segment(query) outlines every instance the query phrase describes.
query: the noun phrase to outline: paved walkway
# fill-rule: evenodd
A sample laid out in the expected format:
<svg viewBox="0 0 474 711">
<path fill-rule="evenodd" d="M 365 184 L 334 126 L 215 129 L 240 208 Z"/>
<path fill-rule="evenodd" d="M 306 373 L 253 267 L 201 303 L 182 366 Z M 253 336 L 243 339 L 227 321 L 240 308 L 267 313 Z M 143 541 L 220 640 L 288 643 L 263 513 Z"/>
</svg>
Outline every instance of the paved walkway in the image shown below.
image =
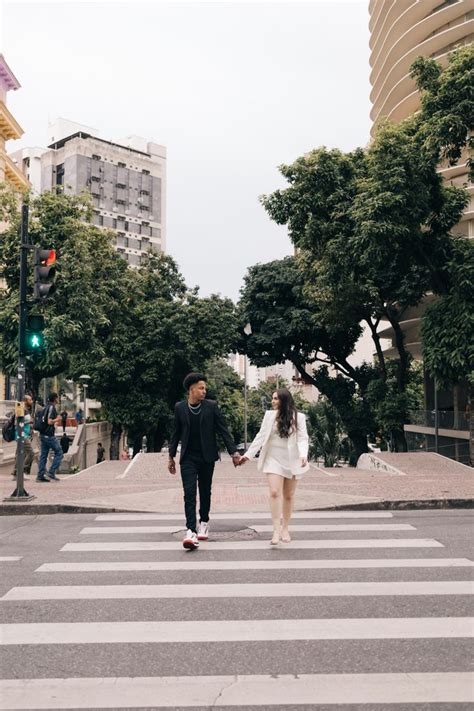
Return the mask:
<svg viewBox="0 0 474 711">
<path fill-rule="evenodd" d="M 167 454 L 140 454 L 131 462 L 107 461 L 76 474 L 62 476 L 60 482 L 38 483 L 32 478 L 25 482 L 25 489 L 36 497 L 29 503 L 14 504 L 39 513 L 47 507 L 77 507 L 94 509 L 101 508 L 120 510 L 177 513 L 183 510 L 181 482 L 179 475 L 172 477 L 167 470 Z M 402 474 L 354 469 L 318 469 L 314 465 L 299 483 L 296 496 L 296 510 L 357 506 L 379 508 L 387 502 L 410 502 L 414 505 L 429 505 L 431 501 L 443 505 L 461 501 L 467 504 L 474 502 L 474 470 L 464 467 L 454 473 L 448 473 L 449 459 L 444 473 L 440 467 L 432 471 L 421 468 L 419 473 Z M 262 511 L 268 507 L 266 479 L 257 469 L 255 462 L 248 462 L 245 466 L 235 469 L 227 455 L 216 467 L 213 488 L 213 512 Z M 13 492 L 14 482 L 10 476 L 0 476 L 0 495 L 2 500 Z M 8 506 L 13 505 L 9 502 L 0 504 L 0 513 Z"/>
</svg>

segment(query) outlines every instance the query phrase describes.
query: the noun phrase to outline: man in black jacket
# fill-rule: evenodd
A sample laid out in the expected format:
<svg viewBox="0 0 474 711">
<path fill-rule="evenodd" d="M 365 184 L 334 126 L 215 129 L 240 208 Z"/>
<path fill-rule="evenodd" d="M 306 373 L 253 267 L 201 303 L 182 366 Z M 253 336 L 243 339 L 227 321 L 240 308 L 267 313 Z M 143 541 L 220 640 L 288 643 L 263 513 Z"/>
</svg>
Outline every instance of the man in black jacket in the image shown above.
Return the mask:
<svg viewBox="0 0 474 711">
<path fill-rule="evenodd" d="M 215 463 L 219 456 L 216 438 L 217 433 L 221 435 L 235 466 L 240 462 L 240 456 L 228 430 L 224 419 L 215 402 L 206 399 L 206 377 L 199 373 L 190 373 L 184 380 L 183 384 L 187 394 L 187 399 L 176 404 L 174 426 L 169 447 L 169 460 L 168 469 L 171 474 L 176 474 L 175 458 L 179 441 L 181 444 L 180 466 L 184 492 L 184 499 L 187 531 L 183 541 L 183 546 L 188 549 L 197 549 L 200 540 L 207 540 L 209 532 L 209 512 L 210 508 L 212 479 Z M 200 508 L 199 513 L 200 521 L 197 529 L 196 510 L 197 487 L 199 487 Z"/>
</svg>

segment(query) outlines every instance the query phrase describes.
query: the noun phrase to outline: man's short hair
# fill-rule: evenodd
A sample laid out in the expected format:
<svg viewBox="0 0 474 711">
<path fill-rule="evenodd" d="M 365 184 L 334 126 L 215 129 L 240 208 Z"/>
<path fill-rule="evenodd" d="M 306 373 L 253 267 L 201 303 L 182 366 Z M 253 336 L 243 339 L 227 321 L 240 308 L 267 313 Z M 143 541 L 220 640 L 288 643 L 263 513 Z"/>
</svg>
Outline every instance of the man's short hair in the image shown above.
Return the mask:
<svg viewBox="0 0 474 711">
<path fill-rule="evenodd" d="M 183 385 L 184 388 L 187 392 L 191 386 L 201 381 L 207 382 L 206 376 L 201 373 L 191 372 L 184 378 Z"/>
<path fill-rule="evenodd" d="M 58 399 L 58 394 L 54 392 L 53 392 L 49 394 L 48 401 L 52 403 L 53 401 Z"/>
<path fill-rule="evenodd" d="M 99 441 L 97 446 L 102 446 L 102 443 L 100 442 Z"/>
</svg>

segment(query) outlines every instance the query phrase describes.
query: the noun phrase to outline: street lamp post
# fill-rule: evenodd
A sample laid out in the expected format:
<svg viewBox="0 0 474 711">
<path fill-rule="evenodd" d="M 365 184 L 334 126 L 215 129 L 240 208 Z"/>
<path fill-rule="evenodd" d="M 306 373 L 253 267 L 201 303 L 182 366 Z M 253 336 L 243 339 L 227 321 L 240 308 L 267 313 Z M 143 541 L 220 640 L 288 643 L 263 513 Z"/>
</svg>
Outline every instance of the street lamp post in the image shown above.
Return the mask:
<svg viewBox="0 0 474 711">
<path fill-rule="evenodd" d="M 244 328 L 244 333 L 246 337 L 245 343 L 244 364 L 244 447 L 247 451 L 248 431 L 248 401 L 247 392 L 248 388 L 247 377 L 247 339 L 252 333 L 251 323 L 247 323 Z"/>
<path fill-rule="evenodd" d="M 84 412 L 83 435 L 83 469 L 87 469 L 87 390 L 90 379 L 91 379 L 89 375 L 83 374 L 79 378 L 83 386 L 84 392 Z"/>
</svg>

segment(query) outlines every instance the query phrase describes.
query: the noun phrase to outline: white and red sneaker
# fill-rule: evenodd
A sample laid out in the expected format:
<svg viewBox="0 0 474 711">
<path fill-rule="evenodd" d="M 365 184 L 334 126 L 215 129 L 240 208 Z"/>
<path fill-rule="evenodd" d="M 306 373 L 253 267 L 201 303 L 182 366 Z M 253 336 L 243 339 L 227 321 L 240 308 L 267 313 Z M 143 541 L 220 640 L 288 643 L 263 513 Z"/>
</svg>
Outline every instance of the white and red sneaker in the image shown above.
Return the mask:
<svg viewBox="0 0 474 711">
<path fill-rule="evenodd" d="M 199 541 L 203 541 L 208 540 L 209 534 L 209 522 L 200 522 L 199 525 L 197 535 Z"/>
<path fill-rule="evenodd" d="M 185 536 L 183 540 L 183 547 L 187 549 L 191 550 L 195 549 L 199 547 L 199 541 L 197 536 L 195 532 L 189 529 L 188 529 Z"/>
</svg>

